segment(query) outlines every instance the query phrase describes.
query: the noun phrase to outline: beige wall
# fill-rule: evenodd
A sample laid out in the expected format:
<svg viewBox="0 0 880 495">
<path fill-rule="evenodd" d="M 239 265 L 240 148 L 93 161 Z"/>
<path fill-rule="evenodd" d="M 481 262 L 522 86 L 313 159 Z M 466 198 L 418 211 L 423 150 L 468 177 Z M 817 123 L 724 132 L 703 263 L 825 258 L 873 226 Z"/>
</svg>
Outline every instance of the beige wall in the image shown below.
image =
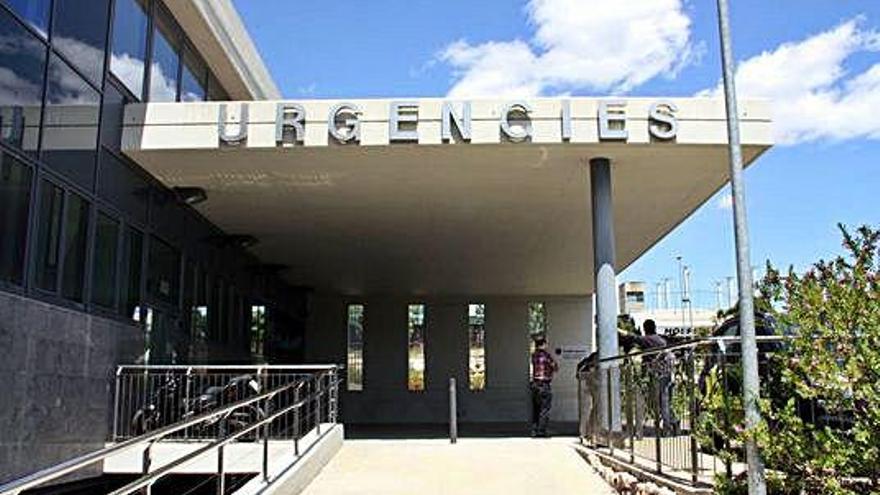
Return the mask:
<svg viewBox="0 0 880 495">
<path fill-rule="evenodd" d="M 548 335 L 551 351 L 564 345 L 593 346 L 590 334 L 592 310 L 590 297 L 536 297 L 426 298 L 393 296 L 355 299 L 316 296 L 313 300 L 306 337 L 306 355 L 309 362 L 345 362 L 346 334 L 346 304 L 350 302 L 365 303 L 364 391 L 342 393 L 343 420 L 347 423 L 383 423 L 400 424 L 443 423 L 448 420 L 448 379 L 455 376 L 458 383 L 459 420 L 464 423 L 508 423 L 529 421 L 529 414 L 527 305 L 528 301 L 544 301 L 547 307 L 549 327 Z M 426 359 L 426 391 L 409 393 L 406 386 L 407 369 L 406 306 L 415 302 L 427 304 Z M 486 353 L 487 387 L 482 391 L 468 390 L 467 359 L 467 303 L 484 303 L 486 307 Z M 559 359 L 561 371 L 554 382 L 553 422 L 573 423 L 577 417 L 574 372 L 576 360 Z"/>
</svg>

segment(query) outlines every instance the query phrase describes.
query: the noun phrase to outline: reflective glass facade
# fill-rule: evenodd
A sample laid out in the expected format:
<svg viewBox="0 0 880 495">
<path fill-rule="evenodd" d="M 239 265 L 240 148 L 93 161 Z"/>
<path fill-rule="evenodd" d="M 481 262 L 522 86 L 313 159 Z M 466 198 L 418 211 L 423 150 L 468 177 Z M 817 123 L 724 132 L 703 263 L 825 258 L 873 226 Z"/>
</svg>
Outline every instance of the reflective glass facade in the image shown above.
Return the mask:
<svg viewBox="0 0 880 495">
<path fill-rule="evenodd" d="M 143 93 L 143 86 L 145 71 L 149 16 L 147 3 L 142 0 L 116 0 L 113 21 L 113 34 L 111 43 L 110 64 L 110 70 L 132 94 L 139 98 Z"/>
<path fill-rule="evenodd" d="M 79 0 L 54 0 L 54 8 L 52 20 L 52 44 L 61 53 L 83 74 L 88 81 L 100 87 L 103 81 L 110 0 L 90 0 L 86 2 Z"/>
<path fill-rule="evenodd" d="M 294 291 L 274 273 L 262 273 L 259 260 L 234 244 L 222 241 L 226 235 L 121 152 L 121 130 L 125 105 L 141 101 L 197 101 L 228 96 L 208 65 L 160 0 L 0 0 L 0 67 L 11 76 L 0 79 L 0 290 L 140 326 L 150 335 L 153 362 L 215 360 L 219 354 L 240 360 L 251 352 L 252 307 L 263 307 L 260 324 L 270 333 L 273 322 L 291 320 L 283 314 Z"/>
</svg>

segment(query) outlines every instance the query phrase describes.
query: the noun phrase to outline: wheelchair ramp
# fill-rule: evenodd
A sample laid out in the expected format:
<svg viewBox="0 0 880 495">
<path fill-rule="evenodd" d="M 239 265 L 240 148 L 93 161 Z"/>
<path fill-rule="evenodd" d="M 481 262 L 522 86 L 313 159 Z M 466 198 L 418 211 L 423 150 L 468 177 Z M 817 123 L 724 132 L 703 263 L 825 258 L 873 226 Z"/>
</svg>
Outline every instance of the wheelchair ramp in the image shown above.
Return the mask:
<svg viewBox="0 0 880 495">
<path fill-rule="evenodd" d="M 226 447 L 224 455 L 224 472 L 230 474 L 256 474 L 261 472 L 263 460 L 263 442 L 236 442 Z M 152 458 L 151 465 L 152 470 L 161 468 L 207 445 L 209 442 L 183 441 L 165 441 L 154 444 L 151 451 Z M 134 449 L 106 459 L 103 468 L 104 474 L 142 474 L 143 450 Z M 298 458 L 293 441 L 289 440 L 269 440 L 268 445 L 268 460 L 270 472 L 279 472 L 296 462 Z M 214 451 L 198 457 L 195 461 L 170 470 L 170 474 L 216 474 L 218 467 L 218 453 Z M 314 429 L 299 439 L 299 449 L 304 453 L 317 446 L 322 436 Z M 325 433 L 337 425 L 325 424 L 321 426 Z"/>
<path fill-rule="evenodd" d="M 571 438 L 537 439 L 519 438 L 495 438 L 491 439 L 461 439 L 454 446 L 447 440 L 346 440 L 340 451 L 302 493 L 306 495 L 352 495 L 373 494 L 394 495 L 469 495 L 533 495 L 537 493 L 609 495 L 616 493 L 584 462 L 575 449 L 578 440 Z"/>
</svg>

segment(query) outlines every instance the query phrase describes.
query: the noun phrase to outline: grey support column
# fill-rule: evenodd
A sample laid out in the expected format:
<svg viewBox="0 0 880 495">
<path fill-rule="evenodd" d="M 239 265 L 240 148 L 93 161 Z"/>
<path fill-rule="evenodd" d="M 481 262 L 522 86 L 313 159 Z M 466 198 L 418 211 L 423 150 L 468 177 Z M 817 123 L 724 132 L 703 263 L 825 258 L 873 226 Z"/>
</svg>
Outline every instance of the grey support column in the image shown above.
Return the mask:
<svg viewBox="0 0 880 495">
<path fill-rule="evenodd" d="M 594 158 L 590 160 L 594 266 L 596 303 L 598 352 L 601 359 L 618 355 L 616 273 L 614 226 L 612 198 L 611 164 L 608 158 Z M 601 430 L 621 431 L 620 402 L 620 383 L 619 370 L 616 363 L 603 363 L 600 367 L 599 399 L 598 410 Z"/>
</svg>

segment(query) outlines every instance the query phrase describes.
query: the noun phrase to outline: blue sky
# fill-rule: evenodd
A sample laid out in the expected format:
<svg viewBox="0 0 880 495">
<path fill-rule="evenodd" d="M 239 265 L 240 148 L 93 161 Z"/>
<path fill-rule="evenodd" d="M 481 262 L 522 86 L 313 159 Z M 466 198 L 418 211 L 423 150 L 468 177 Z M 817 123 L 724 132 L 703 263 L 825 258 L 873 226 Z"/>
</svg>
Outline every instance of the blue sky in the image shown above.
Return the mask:
<svg viewBox="0 0 880 495">
<path fill-rule="evenodd" d="M 567 93 L 578 95 L 688 96 L 718 88 L 719 64 L 714 0 L 488 0 L 400 1 L 234 0 L 237 7 L 285 98 L 430 96 L 487 94 L 529 96 Z M 776 265 L 803 267 L 821 257 L 829 257 L 841 252 L 837 223 L 880 225 L 880 212 L 876 199 L 880 176 L 880 4 L 877 0 L 735 0 L 731 10 L 740 94 L 774 98 L 779 143 L 745 173 L 753 264 L 761 267 L 768 258 Z M 710 291 L 716 281 L 733 274 L 734 264 L 731 210 L 724 190 L 623 273 L 621 278 L 658 282 L 663 276 L 676 280 L 675 256 L 681 255 L 693 272 L 693 289 Z"/>
</svg>

